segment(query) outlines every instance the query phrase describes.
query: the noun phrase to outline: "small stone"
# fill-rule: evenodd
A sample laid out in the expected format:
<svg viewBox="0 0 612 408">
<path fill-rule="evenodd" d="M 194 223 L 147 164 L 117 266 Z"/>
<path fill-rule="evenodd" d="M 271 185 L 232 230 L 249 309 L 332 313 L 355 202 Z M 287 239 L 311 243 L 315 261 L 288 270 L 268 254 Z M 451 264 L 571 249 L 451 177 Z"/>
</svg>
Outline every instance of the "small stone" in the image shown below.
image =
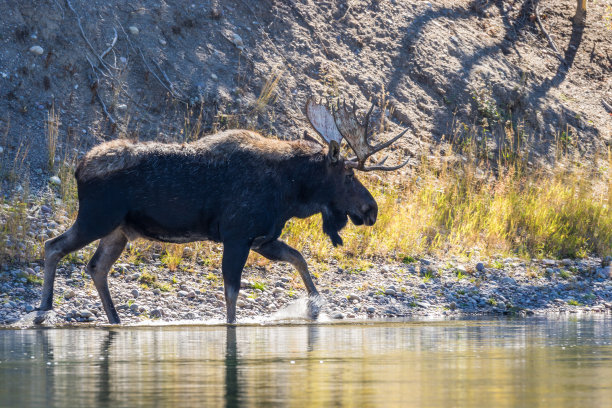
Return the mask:
<svg viewBox="0 0 612 408">
<path fill-rule="evenodd" d="M 139 29 L 135 26 L 129 26 L 128 28 L 129 32 L 133 35 L 138 35 L 139 33 Z"/>
<path fill-rule="evenodd" d="M 37 55 L 42 55 L 44 51 L 42 47 L 37 45 L 30 47 L 29 51 Z"/>
<path fill-rule="evenodd" d="M 451 302 L 449 305 L 449 309 L 451 310 L 455 310 L 457 308 L 457 304 L 455 302 Z"/>
<path fill-rule="evenodd" d="M 422 301 L 418 301 L 420 302 L 416 302 L 417 305 L 422 308 L 429 308 L 431 305 L 429 303 Z"/>
<path fill-rule="evenodd" d="M 214 81 L 218 80 L 218 76 L 216 74 L 212 73 L 211 75 L 211 79 L 216 80 Z"/>
<path fill-rule="evenodd" d="M 366 309 L 366 310 L 368 314 L 372 314 L 375 313 L 376 309 L 373 307 L 371 306 Z"/>
<path fill-rule="evenodd" d="M 570 259 L 564 259 L 560 261 L 563 266 L 569 266 L 573 264 L 573 261 Z"/>
<path fill-rule="evenodd" d="M 187 298 L 192 299 L 193 299 L 197 296 L 196 295 L 195 291 L 192 290 L 187 293 Z"/>
<path fill-rule="evenodd" d="M 475 267 L 477 271 L 482 272 L 485 270 L 485 266 L 482 262 L 478 262 L 480 263 L 477 263 Z"/>
<path fill-rule="evenodd" d="M 244 300 L 240 299 L 239 298 L 236 303 L 238 307 L 244 307 L 246 304 Z"/>
<path fill-rule="evenodd" d="M 129 308 L 132 312 L 136 313 L 140 312 L 139 311 L 140 306 L 135 303 L 133 303 Z"/>
<path fill-rule="evenodd" d="M 612 262 L 612 256 L 604 256 L 606 257 L 602 258 L 601 266 L 603 267 L 610 266 Z M 1 150 L 0 152 L 1 154 Z"/>
<path fill-rule="evenodd" d="M 139 295 L 139 291 L 137 289 L 133 289 L 131 292 L 131 293 L 133 297 L 134 298 L 138 298 Z"/>
<path fill-rule="evenodd" d="M 161 294 L 161 290 L 158 288 L 156 288 L 151 292 L 155 295 L 159 295 Z"/>
<path fill-rule="evenodd" d="M 61 179 L 57 176 L 52 176 L 51 178 L 50 176 L 49 182 L 54 185 L 58 185 L 57 186 L 61 185 Z"/>
<path fill-rule="evenodd" d="M 597 276 L 604 279 L 611 278 L 612 278 L 612 266 L 608 266 L 600 268 L 597 268 L 596 273 Z"/>
<path fill-rule="evenodd" d="M 28 304 L 26 304 L 24 310 L 25 308 L 25 312 L 28 313 L 32 312 L 34 309 L 34 307 L 32 305 Z"/>
<path fill-rule="evenodd" d="M 165 39 L 161 38 L 159 40 L 160 45 L 165 46 L 167 45 L 167 43 Z"/>
<path fill-rule="evenodd" d="M 178 291 L 177 295 L 180 297 L 186 297 L 188 294 L 188 292 L 184 290 L 179 290 L 181 291 Z"/>
<path fill-rule="evenodd" d="M 93 316 L 93 313 L 90 311 L 85 309 L 78 312 L 78 315 L 83 318 L 87 318 L 86 319 Z"/>
<path fill-rule="evenodd" d="M 385 290 L 385 295 L 394 296 L 396 295 L 396 290 L 392 288 L 389 288 Z"/>
<path fill-rule="evenodd" d="M 344 317 L 345 317 L 343 313 L 339 312 L 335 313 L 332 316 L 333 319 L 344 319 Z"/>
<path fill-rule="evenodd" d="M 245 48 L 244 45 L 243 41 L 240 35 L 236 33 L 233 33 L 232 37 L 232 41 L 236 47 L 237 48 L 240 50 L 242 50 Z"/>
<path fill-rule="evenodd" d="M 76 296 L 76 293 L 72 290 L 67 290 L 64 294 L 64 299 L 68 300 Z"/>
<path fill-rule="evenodd" d="M 125 104 L 120 104 L 116 105 L 116 110 L 121 111 L 126 111 L 127 109 L 127 105 Z"/>
<path fill-rule="evenodd" d="M 360 296 L 356 294 L 352 293 L 348 295 L 348 300 L 350 301 L 354 301 L 354 300 L 358 301 L 360 300 Z"/>
<path fill-rule="evenodd" d="M 149 313 L 150 317 L 155 318 L 161 318 L 163 315 L 163 310 L 158 308 L 159 309 L 154 309 Z"/>
</svg>

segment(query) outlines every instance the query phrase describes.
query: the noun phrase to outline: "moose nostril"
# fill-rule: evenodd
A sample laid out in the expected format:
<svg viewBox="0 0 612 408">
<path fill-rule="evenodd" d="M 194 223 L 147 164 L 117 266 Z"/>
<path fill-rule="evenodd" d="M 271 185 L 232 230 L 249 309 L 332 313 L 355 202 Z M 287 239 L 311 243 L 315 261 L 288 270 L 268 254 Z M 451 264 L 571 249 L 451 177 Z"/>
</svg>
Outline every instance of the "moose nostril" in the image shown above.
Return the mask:
<svg viewBox="0 0 612 408">
<path fill-rule="evenodd" d="M 367 214 L 371 211 L 372 207 L 368 204 L 363 204 L 361 208 L 361 211 L 363 214 Z"/>
</svg>

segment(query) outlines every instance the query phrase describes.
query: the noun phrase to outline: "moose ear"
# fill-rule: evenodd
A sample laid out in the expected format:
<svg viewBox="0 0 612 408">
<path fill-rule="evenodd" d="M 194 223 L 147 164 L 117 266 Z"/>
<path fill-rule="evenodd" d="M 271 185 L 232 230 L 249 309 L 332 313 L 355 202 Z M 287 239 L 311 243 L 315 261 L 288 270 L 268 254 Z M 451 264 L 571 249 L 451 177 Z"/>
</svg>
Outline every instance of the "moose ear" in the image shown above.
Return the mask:
<svg viewBox="0 0 612 408">
<path fill-rule="evenodd" d="M 333 140 L 329 142 L 328 160 L 329 159 L 331 163 L 335 163 L 339 160 L 340 154 L 340 145 L 334 140 Z"/>
</svg>

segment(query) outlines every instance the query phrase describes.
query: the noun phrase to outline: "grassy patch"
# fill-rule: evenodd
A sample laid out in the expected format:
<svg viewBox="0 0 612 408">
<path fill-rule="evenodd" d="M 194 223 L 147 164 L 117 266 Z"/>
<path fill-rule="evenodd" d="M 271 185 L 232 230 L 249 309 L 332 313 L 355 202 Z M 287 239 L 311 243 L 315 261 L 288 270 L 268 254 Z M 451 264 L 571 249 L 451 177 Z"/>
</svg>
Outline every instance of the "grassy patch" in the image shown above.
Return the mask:
<svg viewBox="0 0 612 408">
<path fill-rule="evenodd" d="M 608 255 L 612 246 L 612 212 L 610 208 L 610 160 L 599 177 L 594 170 L 562 163 L 552 170 L 530 170 L 512 167 L 484 173 L 477 177 L 477 166 L 462 162 L 453 167 L 443 165 L 437 168 L 425 161 L 410 179 L 381 182 L 364 174 L 360 176 L 379 204 L 379 219 L 373 227 L 357 227 L 349 225 L 342 233 L 345 244 L 342 248 L 333 248 L 322 232 L 320 217 L 316 216 L 303 220 L 290 220 L 282 236 L 289 244 L 307 252 L 319 261 L 328 260 L 331 255 L 338 259 L 345 257 L 397 257 L 393 254 L 465 254 L 465 248 L 479 247 L 483 255 L 502 253 L 526 257 L 583 257 L 589 254 Z M 500 261 L 493 261 L 492 268 L 504 267 Z M 400 261 L 413 259 L 399 256 Z"/>
<path fill-rule="evenodd" d="M 256 281 L 257 282 L 253 282 L 251 286 L 252 289 L 258 289 L 262 291 L 263 291 L 266 289 L 266 285 L 264 282 Z"/>
</svg>

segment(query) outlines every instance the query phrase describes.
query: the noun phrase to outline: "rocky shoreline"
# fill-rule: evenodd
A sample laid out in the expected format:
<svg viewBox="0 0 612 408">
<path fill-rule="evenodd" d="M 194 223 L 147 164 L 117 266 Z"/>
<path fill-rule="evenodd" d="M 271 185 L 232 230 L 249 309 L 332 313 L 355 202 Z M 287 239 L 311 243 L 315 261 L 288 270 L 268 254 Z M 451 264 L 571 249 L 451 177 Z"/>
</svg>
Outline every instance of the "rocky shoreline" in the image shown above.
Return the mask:
<svg viewBox="0 0 612 408">
<path fill-rule="evenodd" d="M 343 270 L 332 260 L 325 272 L 314 269 L 314 280 L 323 298 L 320 320 L 431 316 L 490 315 L 514 314 L 520 316 L 555 313 L 610 312 L 612 308 L 612 287 L 610 259 L 588 258 L 577 260 L 524 260 L 513 258 L 497 258 L 486 261 L 462 263 L 450 260 L 428 258 L 414 259 L 409 257 L 400 263 L 375 263 L 361 270 Z M 109 285 L 123 324 L 130 325 L 139 323 L 185 321 L 208 323 L 224 321 L 225 305 L 220 270 L 200 265 L 191 270 L 168 271 L 153 254 L 151 262 L 138 265 L 117 263 L 109 276 Z M 263 267 L 257 266 L 245 268 L 237 309 L 239 323 L 307 319 L 306 294 L 298 274 L 287 264 L 271 263 Z M 47 325 L 84 324 L 91 325 L 108 324 L 96 291 L 82 263 L 64 263 L 58 270 L 56 279 L 53 317 L 46 320 Z M 0 274 L 0 326 L 27 324 L 33 320 L 41 292 L 42 268 L 38 263 L 24 267 L 4 267 Z"/>
</svg>

